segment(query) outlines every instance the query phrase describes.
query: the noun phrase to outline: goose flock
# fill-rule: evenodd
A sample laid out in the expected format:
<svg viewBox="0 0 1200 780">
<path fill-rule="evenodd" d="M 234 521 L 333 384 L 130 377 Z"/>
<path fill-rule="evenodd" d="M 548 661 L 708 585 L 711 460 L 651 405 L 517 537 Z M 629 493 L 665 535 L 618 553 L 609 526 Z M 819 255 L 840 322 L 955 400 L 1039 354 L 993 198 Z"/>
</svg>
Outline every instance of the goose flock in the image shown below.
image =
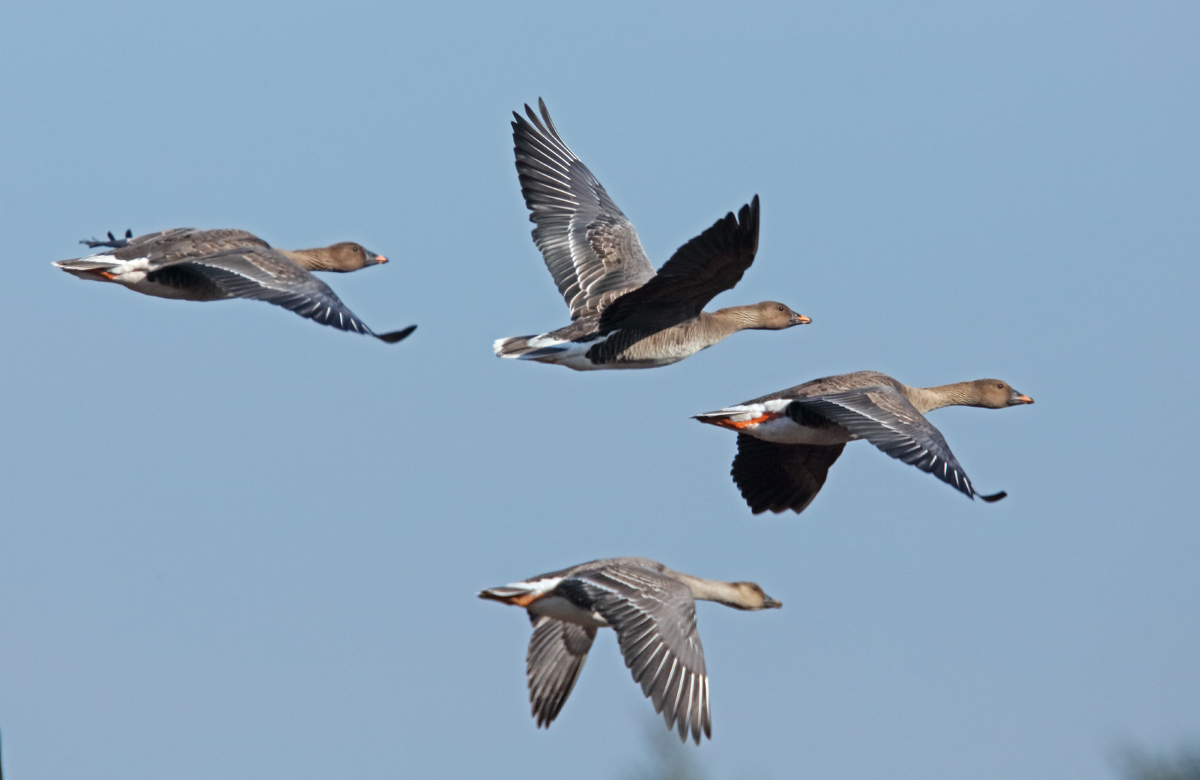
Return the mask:
<svg viewBox="0 0 1200 780">
<path fill-rule="evenodd" d="M 541 99 L 538 112 L 513 113 L 512 129 L 518 180 L 534 228 L 532 238 L 570 312 L 571 324 L 543 333 L 497 339 L 492 347 L 497 357 L 562 365 L 575 370 L 644 369 L 676 363 L 745 329 L 784 330 L 813 321 L 780 302 L 768 301 L 707 312 L 703 308 L 717 295 L 736 286 L 756 257 L 760 225 L 759 197 L 687 241 L 656 272 L 641 246 L 636 230 L 584 163 L 566 146 Z M 646 558 L 624 557 L 592 561 L 479 592 L 480 598 L 525 608 L 533 625 L 525 666 L 532 713 L 538 727 L 548 727 L 558 716 L 576 682 L 599 629 L 612 628 L 627 667 L 647 698 L 682 739 L 712 737 L 708 675 L 696 622 L 695 600 L 712 601 L 749 612 L 782 607 L 755 583 L 710 580 L 679 572 Z M 731 475 L 752 513 L 802 511 L 812 503 L 846 444 L 862 438 L 887 454 L 934 476 L 971 498 L 998 502 L 1006 493 L 980 494 L 926 413 L 950 405 L 998 409 L 1034 403 L 1002 380 L 985 379 L 927 388 L 908 386 L 880 372 L 863 371 L 817 379 L 693 418 L 738 433 Z M 415 325 L 387 333 L 375 333 L 313 272 L 353 272 L 388 260 L 352 241 L 314 249 L 282 250 L 243 230 L 177 228 L 149 234 L 80 242 L 103 251 L 53 264 L 78 278 L 118 284 L 145 295 L 194 301 L 246 298 L 275 304 L 321 324 L 395 343 L 413 334 Z"/>
</svg>

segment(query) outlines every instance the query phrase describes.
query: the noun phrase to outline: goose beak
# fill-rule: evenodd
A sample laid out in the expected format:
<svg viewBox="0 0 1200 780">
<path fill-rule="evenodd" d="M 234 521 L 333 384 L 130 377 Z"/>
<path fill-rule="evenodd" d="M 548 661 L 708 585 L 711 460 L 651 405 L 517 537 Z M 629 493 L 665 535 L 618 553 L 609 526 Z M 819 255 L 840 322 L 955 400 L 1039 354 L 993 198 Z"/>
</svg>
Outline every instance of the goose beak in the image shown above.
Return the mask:
<svg viewBox="0 0 1200 780">
<path fill-rule="evenodd" d="M 1034 400 L 1030 397 L 1026 395 L 1022 394 L 1018 394 L 1013 397 L 1012 404 L 1033 404 Z"/>
<path fill-rule="evenodd" d="M 812 322 L 811 318 L 804 315 L 792 312 L 791 321 L 791 325 L 800 325 L 809 324 Z"/>
<path fill-rule="evenodd" d="M 764 594 L 763 609 L 774 608 L 782 608 L 782 603 Z"/>
<path fill-rule="evenodd" d="M 384 256 L 372 253 L 368 251 L 368 259 L 377 264 L 383 264 L 388 262 L 388 258 Z"/>
</svg>

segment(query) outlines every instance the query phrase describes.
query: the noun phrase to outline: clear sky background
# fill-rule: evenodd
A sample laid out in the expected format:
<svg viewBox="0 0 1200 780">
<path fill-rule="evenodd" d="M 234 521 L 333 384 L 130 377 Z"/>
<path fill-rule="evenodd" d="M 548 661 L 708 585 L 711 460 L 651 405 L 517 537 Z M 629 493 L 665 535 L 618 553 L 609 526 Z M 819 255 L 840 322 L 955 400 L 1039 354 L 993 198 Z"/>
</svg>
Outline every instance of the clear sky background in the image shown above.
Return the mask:
<svg viewBox="0 0 1200 780">
<path fill-rule="evenodd" d="M 620 777 L 645 757 L 649 705 L 603 633 L 557 723 L 539 732 L 529 716 L 523 669 L 529 625 L 522 611 L 475 599 L 477 590 L 601 556 L 644 555 L 699 576 L 760 582 L 785 608 L 752 614 L 701 603 L 697 615 L 712 680 L 713 740 L 692 751 L 711 778 L 1110 778 L 1112 752 L 1128 744 L 1169 748 L 1200 732 L 1200 518 L 1197 513 L 1200 354 L 1200 7 L 1195 3 L 699 3 L 47 2 L 0 4 L 0 302 L 0 727 L 12 780 L 209 778 Z M 512 161 L 509 112 L 544 96 L 561 132 L 634 223 L 654 264 L 722 215 L 761 195 L 762 236 L 755 266 L 714 307 L 778 298 L 815 322 L 783 333 L 746 332 L 674 366 L 649 371 L 584 373 L 493 358 L 492 340 L 564 326 L 568 315 L 533 244 Z M 687 418 L 823 375 L 876 368 L 916 386 L 999 376 L 1037 403 L 1003 411 L 948 409 L 932 416 L 981 491 L 1009 490 L 1007 501 L 985 506 L 863 444 L 851 445 L 806 513 L 752 518 L 728 476 L 735 437 Z M 397 347 L 322 327 L 260 302 L 168 302 L 69 277 L 49 262 L 82 254 L 81 237 L 178 226 L 243 228 L 288 249 L 355 239 L 394 262 L 326 280 L 377 331 L 420 325 Z"/>
</svg>

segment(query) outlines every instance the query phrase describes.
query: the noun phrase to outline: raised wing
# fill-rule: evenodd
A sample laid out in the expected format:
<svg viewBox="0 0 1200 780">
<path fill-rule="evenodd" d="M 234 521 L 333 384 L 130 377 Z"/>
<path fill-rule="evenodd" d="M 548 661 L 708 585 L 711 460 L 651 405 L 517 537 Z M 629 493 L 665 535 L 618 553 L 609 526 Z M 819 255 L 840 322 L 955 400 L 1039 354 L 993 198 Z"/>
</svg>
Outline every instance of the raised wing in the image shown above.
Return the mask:
<svg viewBox="0 0 1200 780">
<path fill-rule="evenodd" d="M 890 456 L 930 473 L 973 499 L 977 492 L 941 434 L 909 401 L 891 386 L 876 386 L 853 391 L 806 398 L 796 398 L 788 408 L 788 414 L 800 413 L 804 409 L 814 411 L 843 426 L 857 437 L 865 439 Z M 1003 498 L 1005 493 L 980 497 L 991 502 Z"/>
<path fill-rule="evenodd" d="M 147 280 L 175 286 L 196 284 L 196 276 L 233 297 L 261 300 L 290 310 L 301 316 L 335 328 L 374 336 L 388 343 L 396 343 L 411 334 L 415 326 L 391 333 L 376 334 L 345 306 L 329 286 L 278 252 L 258 245 L 178 260 L 162 266 L 147 276 Z"/>
<path fill-rule="evenodd" d="M 825 446 L 781 444 L 762 440 L 743 433 L 738 433 L 738 452 L 733 462 L 731 474 L 742 495 L 754 514 L 769 511 L 779 513 L 789 509 L 799 514 L 810 504 L 826 481 L 828 470 L 844 450 L 845 444 Z"/>
<path fill-rule="evenodd" d="M 756 194 L 751 203 L 742 207 L 737 217 L 731 212 L 702 233 L 679 248 L 655 276 L 643 285 L 622 295 L 602 311 L 599 330 L 603 332 L 617 328 L 655 330 L 665 328 L 699 315 L 706 304 L 719 293 L 734 287 L 753 262 L 757 250 L 759 230 L 759 199 Z"/>
<path fill-rule="evenodd" d="M 538 99 L 542 120 L 526 105 L 527 119 L 514 112 L 513 135 L 516 164 L 523 195 L 532 220 L 537 226 L 531 234 L 571 312 L 572 321 L 586 315 L 595 316 L 608 303 L 623 292 L 641 285 L 654 276 L 654 271 L 642 248 L 635 229 L 587 167 L 575 156 L 558 134 L 543 101 Z"/>
<path fill-rule="evenodd" d="M 538 727 L 547 726 L 557 717 L 576 682 L 596 634 L 596 628 L 582 626 L 545 616 L 540 616 L 535 619 L 534 628 L 527 654 L 527 675 L 532 712 Z"/>
<path fill-rule="evenodd" d="M 709 687 L 701 643 L 696 628 L 694 598 L 686 585 L 657 571 L 637 566 L 617 566 L 598 571 L 579 572 L 559 583 L 558 591 L 577 603 L 586 604 L 603 616 L 614 629 L 626 664 L 669 728 L 677 728 L 681 739 L 686 740 L 689 731 L 698 745 L 702 733 L 711 738 L 711 719 L 709 707 Z"/>
</svg>

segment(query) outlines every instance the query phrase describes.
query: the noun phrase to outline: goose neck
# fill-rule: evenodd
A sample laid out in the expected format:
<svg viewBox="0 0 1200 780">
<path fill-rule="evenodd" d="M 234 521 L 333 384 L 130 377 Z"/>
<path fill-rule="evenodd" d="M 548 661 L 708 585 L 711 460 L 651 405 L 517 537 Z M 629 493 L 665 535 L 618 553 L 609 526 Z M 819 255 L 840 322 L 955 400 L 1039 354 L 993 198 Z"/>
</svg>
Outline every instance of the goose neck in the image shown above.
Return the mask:
<svg viewBox="0 0 1200 780">
<path fill-rule="evenodd" d="M 336 270 L 326 249 L 322 248 L 315 249 L 289 250 L 276 250 L 306 270 L 312 271 Z"/>
<path fill-rule="evenodd" d="M 923 414 L 936 409 L 954 405 L 972 406 L 977 405 L 973 390 L 973 384 L 969 382 L 962 382 L 928 388 L 906 387 L 906 394 L 915 407 Z"/>
<path fill-rule="evenodd" d="M 755 328 L 758 324 L 756 313 L 752 307 L 738 307 L 721 309 L 711 313 L 702 311 L 696 321 L 708 331 L 721 334 L 717 341 L 742 330 Z"/>
<path fill-rule="evenodd" d="M 695 599 L 717 602 L 739 608 L 753 608 L 754 605 L 747 603 L 744 595 L 737 587 L 730 583 L 696 577 L 679 572 L 672 571 L 671 576 L 688 586 Z"/>
</svg>

